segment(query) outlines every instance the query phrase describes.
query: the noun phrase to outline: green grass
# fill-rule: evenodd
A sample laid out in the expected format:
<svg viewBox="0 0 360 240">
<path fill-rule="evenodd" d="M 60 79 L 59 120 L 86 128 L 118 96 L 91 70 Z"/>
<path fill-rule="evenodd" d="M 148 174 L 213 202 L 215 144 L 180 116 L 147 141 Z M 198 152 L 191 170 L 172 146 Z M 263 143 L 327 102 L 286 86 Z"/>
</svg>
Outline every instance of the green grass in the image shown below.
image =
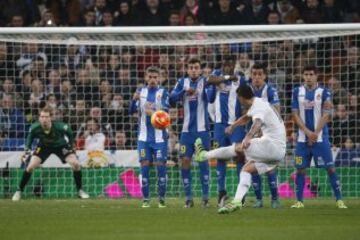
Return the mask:
<svg viewBox="0 0 360 240">
<path fill-rule="evenodd" d="M 262 209 L 253 209 L 248 207 L 229 215 L 217 215 L 214 198 L 211 203 L 213 207 L 206 209 L 202 209 L 199 204 L 199 200 L 195 201 L 196 206 L 192 209 L 183 209 L 183 200 L 173 199 L 168 200 L 168 209 L 158 209 L 156 200 L 152 202 L 152 208 L 146 209 L 140 209 L 140 201 L 134 200 L 39 200 L 29 199 L 14 203 L 9 200 L 0 200 L 0 240 L 16 239 L 53 240 L 60 239 L 73 240 L 103 240 L 120 239 L 124 240 L 141 239 L 171 240 L 204 239 L 208 240 L 217 239 L 240 239 L 244 240 L 255 239 L 277 240 L 281 239 L 322 240 L 339 239 L 343 240 L 360 239 L 360 200 L 346 200 L 349 209 L 337 209 L 333 200 L 328 199 L 318 200 L 306 200 L 306 209 L 289 209 L 291 201 L 282 201 L 282 209 L 270 209 L 268 204 Z"/>
</svg>

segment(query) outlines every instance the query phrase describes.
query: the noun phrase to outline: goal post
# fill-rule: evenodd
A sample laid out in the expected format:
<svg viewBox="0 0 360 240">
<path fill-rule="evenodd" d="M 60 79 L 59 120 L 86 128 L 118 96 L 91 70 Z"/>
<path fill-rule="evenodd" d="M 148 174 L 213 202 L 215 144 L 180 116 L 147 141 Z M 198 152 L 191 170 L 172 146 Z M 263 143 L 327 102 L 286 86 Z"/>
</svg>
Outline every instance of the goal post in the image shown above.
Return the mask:
<svg viewBox="0 0 360 240">
<path fill-rule="evenodd" d="M 77 153 L 83 168 L 84 188 L 94 197 L 120 198 L 125 197 L 139 197 L 139 166 L 136 147 L 137 115 L 128 115 L 128 105 L 136 89 L 144 84 L 144 69 L 153 65 L 160 68 L 162 85 L 170 91 L 174 88 L 177 79 L 186 75 L 186 60 L 195 56 L 201 59 L 203 74 L 207 76 L 218 67 L 225 55 L 234 55 L 236 59 L 235 71 L 249 79 L 251 66 L 257 62 L 266 64 L 268 73 L 268 82 L 278 89 L 281 106 L 281 113 L 286 123 L 288 152 L 286 159 L 279 168 L 279 191 L 281 197 L 293 197 L 295 189 L 294 180 L 294 158 L 293 154 L 295 137 L 294 124 L 291 118 L 291 99 L 292 89 L 301 83 L 301 69 L 308 64 L 315 64 L 319 71 L 318 82 L 332 90 L 334 103 L 333 119 L 329 124 L 335 164 L 342 183 L 343 195 L 347 197 L 360 197 L 360 191 L 360 86 L 360 24 L 308 24 L 299 25 L 160 27 L 29 28 L 0 28 L 0 130 L 1 136 L 0 169 L 0 198 L 5 198 L 15 191 L 23 170 L 20 160 L 29 126 L 35 121 L 40 107 L 47 106 L 53 109 L 54 117 L 69 124 L 76 137 Z M 59 198 L 76 196 L 70 169 L 52 155 L 40 169 L 36 170 L 25 192 L 27 196 Z M 183 116 L 182 105 L 170 109 L 172 125 L 169 129 L 168 196 L 179 197 L 184 195 L 181 179 L 178 156 L 179 150 L 179 140 Z M 330 197 L 332 193 L 324 170 L 313 168 L 308 173 L 306 197 Z M 89 118 L 99 121 L 100 132 L 105 135 L 105 141 L 100 146 L 89 148 Z M 238 179 L 235 166 L 230 160 L 228 164 L 227 189 L 231 194 L 235 191 Z M 210 191 L 212 197 L 217 194 L 215 161 L 211 161 L 211 172 Z M 194 195 L 201 196 L 201 190 L 197 167 L 194 162 L 193 181 Z M 155 170 L 151 175 L 151 194 L 157 195 Z M 263 179 L 265 195 L 269 195 L 267 180 Z"/>
</svg>

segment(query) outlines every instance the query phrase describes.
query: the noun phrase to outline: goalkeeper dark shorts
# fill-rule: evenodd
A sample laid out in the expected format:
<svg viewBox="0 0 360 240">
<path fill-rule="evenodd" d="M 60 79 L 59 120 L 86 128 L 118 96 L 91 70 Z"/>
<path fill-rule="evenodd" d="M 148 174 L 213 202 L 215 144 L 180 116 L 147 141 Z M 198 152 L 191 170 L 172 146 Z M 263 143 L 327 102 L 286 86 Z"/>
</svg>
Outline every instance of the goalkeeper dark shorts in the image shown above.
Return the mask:
<svg viewBox="0 0 360 240">
<path fill-rule="evenodd" d="M 61 162 L 65 164 L 66 163 L 65 159 L 71 154 L 75 154 L 75 152 L 72 147 L 69 146 L 57 147 L 56 148 L 52 147 L 37 146 L 34 152 L 33 151 L 33 155 L 38 157 L 41 159 L 41 163 L 43 163 L 48 159 L 51 154 L 55 154 L 61 161 Z"/>
</svg>

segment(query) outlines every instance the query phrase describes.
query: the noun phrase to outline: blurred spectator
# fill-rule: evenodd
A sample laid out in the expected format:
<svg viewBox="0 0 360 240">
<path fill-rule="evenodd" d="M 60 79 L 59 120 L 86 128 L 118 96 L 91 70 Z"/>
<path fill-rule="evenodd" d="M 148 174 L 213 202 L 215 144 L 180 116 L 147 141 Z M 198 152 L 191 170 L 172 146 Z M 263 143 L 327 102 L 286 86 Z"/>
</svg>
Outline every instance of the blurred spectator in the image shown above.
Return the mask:
<svg viewBox="0 0 360 240">
<path fill-rule="evenodd" d="M 118 75 L 116 80 L 114 84 L 116 87 L 115 92 L 122 95 L 123 96 L 125 100 L 130 100 L 131 96 L 135 90 L 136 88 L 136 81 L 132 80 L 131 75 L 130 69 L 126 68 L 120 68 L 118 71 Z"/>
<path fill-rule="evenodd" d="M 125 102 L 123 96 L 119 94 L 114 94 L 107 109 L 106 108 L 107 112 L 106 116 L 108 117 L 108 122 L 112 124 L 113 129 L 118 130 L 128 130 L 132 129 L 132 125 L 130 121 L 128 112 L 128 108 L 125 104 Z"/>
<path fill-rule="evenodd" d="M 100 126 L 97 120 L 92 118 L 91 118 L 86 121 L 86 129 L 82 137 L 83 138 L 85 139 L 85 150 L 90 151 L 101 151 L 105 150 L 105 145 L 106 137 L 101 131 Z"/>
<path fill-rule="evenodd" d="M 34 24 L 34 27 L 48 27 L 52 26 L 53 27 L 57 26 L 59 22 L 56 22 L 55 18 L 51 11 L 49 9 L 45 9 L 42 14 L 42 17 L 40 21 Z"/>
<path fill-rule="evenodd" d="M 123 150 L 131 148 L 130 142 L 127 137 L 125 132 L 123 131 L 116 131 L 115 135 L 115 139 L 114 143 L 113 148 L 117 150 Z"/>
<path fill-rule="evenodd" d="M 246 52 L 241 52 L 243 53 L 239 53 L 238 58 L 236 62 L 234 71 L 238 73 L 242 76 L 243 76 L 247 79 L 251 78 L 250 77 L 251 69 L 254 62 L 255 61 L 251 60 L 249 54 Z"/>
<path fill-rule="evenodd" d="M 50 69 L 48 73 L 45 92 L 47 94 L 58 94 L 60 91 L 60 82 L 61 84 L 60 72 L 56 69 Z"/>
<path fill-rule="evenodd" d="M 50 94 L 46 96 L 45 107 L 47 107 L 54 110 L 54 113 L 55 111 L 58 107 L 58 99 L 57 99 L 55 94 Z"/>
<path fill-rule="evenodd" d="M 115 17 L 116 17 L 115 21 L 115 25 L 120 26 L 133 26 L 134 24 L 134 15 L 131 2 L 130 0 L 123 0 L 119 2 L 118 9 L 115 13 Z"/>
<path fill-rule="evenodd" d="M 282 23 L 281 20 L 280 14 L 276 11 L 271 11 L 268 13 L 267 20 L 267 24 L 272 25 L 277 25 Z"/>
<path fill-rule="evenodd" d="M 1 99 L 0 110 L 0 133 L 2 138 L 24 138 L 25 134 L 25 120 L 24 113 L 19 109 L 15 107 L 14 102 L 13 96 L 9 95 L 3 95 Z"/>
<path fill-rule="evenodd" d="M 267 17 L 270 10 L 269 10 L 268 6 L 265 5 L 264 0 L 251 0 L 249 5 L 248 3 L 245 8 L 242 10 L 243 18 L 246 24 L 266 24 L 267 21 Z"/>
<path fill-rule="evenodd" d="M 341 86 L 337 78 L 333 76 L 327 81 L 327 86 L 332 93 L 333 99 L 333 104 L 336 105 L 341 104 L 348 105 L 349 99 L 350 94 L 342 87 Z"/>
<path fill-rule="evenodd" d="M 95 85 L 91 83 L 90 78 L 89 72 L 87 69 L 83 68 L 79 68 L 76 72 L 76 89 L 77 97 L 79 97 L 84 100 L 87 101 L 91 102 L 93 104 L 98 104 L 100 99 L 99 88 Z M 84 96 L 82 97 L 79 96 Z"/>
<path fill-rule="evenodd" d="M 343 143 L 346 136 L 350 136 L 356 138 L 356 142 L 358 142 L 359 131 L 357 127 L 358 126 L 357 121 L 358 121 L 354 116 L 350 116 L 347 109 L 346 105 L 342 104 L 338 104 L 336 107 L 336 111 L 335 116 L 332 123 L 332 133 L 331 137 L 332 139 L 332 143 L 336 146 L 340 146 L 342 142 Z"/>
<path fill-rule="evenodd" d="M 168 20 L 168 25 L 171 26 L 180 26 L 180 12 L 175 10 L 174 10 L 170 12 Z"/>
<path fill-rule="evenodd" d="M 67 0 L 63 1 L 53 0 L 46 0 L 45 6 L 53 16 L 54 20 L 50 19 L 55 25 L 70 26 L 76 26 L 79 22 L 81 18 L 80 15 L 80 1 L 78 0 Z M 44 15 L 43 17 L 44 23 L 48 25 L 48 20 L 44 19 Z"/>
<path fill-rule="evenodd" d="M 243 19 L 242 19 L 240 14 L 237 10 L 237 9 L 232 6 L 231 5 L 231 1 L 229 0 L 218 0 L 218 7 L 214 8 L 212 13 L 209 13 L 209 16 L 207 17 L 208 21 L 207 20 L 206 24 L 213 25 L 232 25 L 243 24 Z"/>
<path fill-rule="evenodd" d="M 95 20 L 96 22 L 96 17 L 95 10 L 92 8 L 89 9 L 86 9 L 83 15 L 82 14 L 82 19 L 80 21 L 79 25 L 82 26 L 87 27 L 91 27 L 96 26 Z"/>
<path fill-rule="evenodd" d="M 40 17 L 39 8 L 36 1 L 13 0 L 1 0 L 0 3 L 0 15 L 5 17 L 9 22 L 10 19 L 11 23 L 10 26 L 18 27 L 23 26 L 29 26 L 36 22 L 40 20 Z"/>
<path fill-rule="evenodd" d="M 164 9 L 160 8 L 160 0 L 146 0 L 144 9 L 139 10 L 139 11 L 136 16 L 136 24 L 139 26 L 163 26 L 167 24 L 167 15 L 168 17 L 167 9 Z"/>
<path fill-rule="evenodd" d="M 185 3 L 185 4 L 181 10 L 180 11 L 180 21 L 182 24 L 183 25 L 187 25 L 186 22 L 186 17 L 190 16 L 191 14 L 193 17 L 193 19 L 197 19 L 199 8 L 197 1 L 198 0 L 186 0 Z"/>
<path fill-rule="evenodd" d="M 298 10 L 291 2 L 291 0 L 279 0 L 278 1 L 274 1 L 274 2 L 269 4 L 269 8 L 273 11 L 275 11 L 279 13 L 281 18 L 281 22 L 285 24 L 295 24 L 300 19 L 300 15 Z"/>
<path fill-rule="evenodd" d="M 306 3 L 304 8 L 301 14 L 301 17 L 304 23 L 323 23 L 324 21 L 324 13 L 321 8 L 319 2 L 319 0 L 306 0 Z"/>
<path fill-rule="evenodd" d="M 343 65 L 341 69 L 341 84 L 342 86 L 353 94 L 358 95 L 359 93 L 360 83 L 359 78 L 360 80 L 360 72 L 359 55 L 359 51 L 358 47 L 354 46 L 352 46 L 346 49 L 346 60 Z"/>
<path fill-rule="evenodd" d="M 76 91 L 71 83 L 71 81 L 69 80 L 66 80 L 62 81 L 59 95 L 60 103 L 61 108 L 66 109 L 73 107 L 72 104 L 74 100 L 78 97 Z"/>
<path fill-rule="evenodd" d="M 10 58 L 13 58 L 13 55 L 8 53 L 8 47 L 7 43 L 3 42 L 0 42 L 0 78 L 3 78 L 9 76 L 14 76 L 15 74 L 14 61 Z"/>
<path fill-rule="evenodd" d="M 194 26 L 198 25 L 198 21 L 196 17 L 196 16 L 191 13 L 187 13 L 189 14 L 185 15 L 184 21 L 184 25 L 187 26 Z"/>
<path fill-rule="evenodd" d="M 356 145 L 354 142 L 353 138 L 349 136 L 346 136 L 336 157 L 335 162 L 335 166 L 338 167 L 338 166 L 345 167 L 351 167 L 360 166 L 360 150 Z"/>
<path fill-rule="evenodd" d="M 337 4 L 335 0 L 326 0 L 322 1 L 324 2 L 323 6 L 321 8 L 321 12 L 323 13 L 324 17 L 323 16 L 324 22 L 325 23 L 339 23 L 343 22 L 343 14 L 341 10 L 341 8 L 339 4 Z"/>
<path fill-rule="evenodd" d="M 114 136 L 114 132 L 112 127 L 110 123 L 103 120 L 107 117 L 105 116 L 103 116 L 102 109 L 99 107 L 92 107 L 89 112 L 89 117 L 96 119 L 100 125 L 101 131 L 102 132 L 109 138 L 112 139 Z M 84 129 L 79 129 L 78 132 L 80 131 L 80 132 Z"/>
<path fill-rule="evenodd" d="M 110 9 L 106 9 L 103 11 L 103 15 L 101 25 L 103 26 L 107 26 L 107 27 L 115 25 L 114 24 L 114 18 L 111 10 Z"/>
<path fill-rule="evenodd" d="M 103 11 L 106 9 L 107 5 L 107 1 L 105 0 L 94 0 L 94 4 L 93 8 L 95 13 L 95 24 L 96 26 L 100 26 L 103 20 Z"/>
<path fill-rule="evenodd" d="M 27 116 L 28 114 L 27 119 L 28 117 L 32 120 L 31 121 L 38 116 L 39 107 L 40 108 L 44 106 L 45 97 L 44 86 L 42 82 L 38 79 L 33 79 L 31 85 L 31 91 L 30 95 L 28 99 L 26 98 L 24 99 L 25 103 L 25 112 Z"/>
<path fill-rule="evenodd" d="M 12 95 L 14 98 L 14 106 L 15 106 L 20 109 L 24 108 L 23 104 L 23 100 L 21 95 L 17 92 L 16 91 L 15 87 L 14 82 L 12 79 L 8 78 L 4 80 L 1 87 L 1 96 L 6 95 Z"/>
<path fill-rule="evenodd" d="M 43 61 L 45 64 L 47 61 L 47 57 L 45 53 L 40 49 L 38 44 L 34 43 L 24 43 L 21 48 L 21 53 L 20 57 L 16 62 L 16 66 L 22 70 L 25 69 L 29 70 L 32 68 L 31 63 L 35 60 L 41 61 L 40 58 L 44 60 Z"/>
<path fill-rule="evenodd" d="M 11 20 L 8 26 L 9 27 L 24 27 L 25 25 L 24 21 L 23 16 L 19 15 L 13 15 L 11 18 Z"/>
<path fill-rule="evenodd" d="M 68 112 L 66 122 L 70 125 L 73 132 L 75 132 L 80 128 L 82 123 L 84 123 L 87 116 L 87 108 L 85 100 L 84 100 L 79 99 L 75 101 L 75 106 L 68 109 Z"/>
</svg>

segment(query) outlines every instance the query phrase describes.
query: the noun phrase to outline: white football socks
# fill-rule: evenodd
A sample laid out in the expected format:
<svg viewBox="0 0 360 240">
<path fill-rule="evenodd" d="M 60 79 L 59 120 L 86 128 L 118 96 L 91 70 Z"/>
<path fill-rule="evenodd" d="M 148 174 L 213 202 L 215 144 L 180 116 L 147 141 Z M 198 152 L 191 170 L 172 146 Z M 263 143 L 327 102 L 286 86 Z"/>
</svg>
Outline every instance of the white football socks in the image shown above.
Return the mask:
<svg viewBox="0 0 360 240">
<path fill-rule="evenodd" d="M 250 187 L 251 183 L 251 174 L 247 172 L 241 171 L 240 176 L 240 181 L 237 187 L 237 190 L 235 196 L 234 201 L 242 201 L 243 198 L 248 191 Z"/>
<path fill-rule="evenodd" d="M 232 145 L 227 147 L 223 147 L 209 151 L 205 154 L 206 158 L 209 159 L 226 159 L 236 157 L 237 155 L 235 151 L 235 144 Z"/>
</svg>

